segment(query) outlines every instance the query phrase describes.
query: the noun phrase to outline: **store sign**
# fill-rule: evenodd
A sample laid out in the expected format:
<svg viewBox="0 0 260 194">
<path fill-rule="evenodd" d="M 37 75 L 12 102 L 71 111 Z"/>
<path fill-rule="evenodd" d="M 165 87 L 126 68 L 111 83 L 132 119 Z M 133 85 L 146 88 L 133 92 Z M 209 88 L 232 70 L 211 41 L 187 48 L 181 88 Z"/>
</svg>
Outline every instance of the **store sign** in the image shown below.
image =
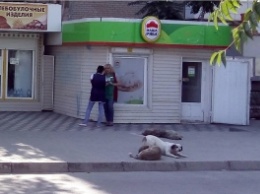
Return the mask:
<svg viewBox="0 0 260 194">
<path fill-rule="evenodd" d="M 147 42 L 155 42 L 159 39 L 161 31 L 161 24 L 159 19 L 155 17 L 151 16 L 145 17 L 142 23 L 142 35 L 143 39 Z"/>
<path fill-rule="evenodd" d="M 25 31 L 36 30 L 43 31 L 47 30 L 47 8 L 48 8 L 46 4 L 37 4 L 11 3 L 0 3 L 0 29 L 13 31 L 14 29 L 17 30 L 27 30 Z"/>
</svg>

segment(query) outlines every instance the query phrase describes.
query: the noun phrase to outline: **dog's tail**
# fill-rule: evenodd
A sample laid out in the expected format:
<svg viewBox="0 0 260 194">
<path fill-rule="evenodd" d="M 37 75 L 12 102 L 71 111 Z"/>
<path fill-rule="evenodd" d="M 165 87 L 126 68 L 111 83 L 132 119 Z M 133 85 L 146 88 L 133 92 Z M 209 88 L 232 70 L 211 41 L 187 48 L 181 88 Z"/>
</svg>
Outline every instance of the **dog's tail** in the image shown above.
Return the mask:
<svg viewBox="0 0 260 194">
<path fill-rule="evenodd" d="M 130 157 L 135 159 L 139 159 L 138 156 L 139 155 L 133 155 L 130 151 L 129 156 Z"/>
</svg>

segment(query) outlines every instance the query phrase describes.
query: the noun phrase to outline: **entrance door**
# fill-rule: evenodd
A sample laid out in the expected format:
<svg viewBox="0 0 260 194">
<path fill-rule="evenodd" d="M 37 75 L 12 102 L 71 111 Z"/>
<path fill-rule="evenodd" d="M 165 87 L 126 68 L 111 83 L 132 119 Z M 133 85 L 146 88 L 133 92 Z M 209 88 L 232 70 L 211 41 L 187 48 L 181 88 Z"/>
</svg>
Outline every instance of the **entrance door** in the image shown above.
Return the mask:
<svg viewBox="0 0 260 194">
<path fill-rule="evenodd" d="M 202 99 L 203 95 L 201 94 L 203 93 L 202 78 L 204 73 L 203 70 L 203 63 L 201 62 L 183 62 L 182 67 L 182 94 L 181 98 L 182 102 L 182 120 L 184 121 L 188 121 L 203 122 L 204 120 L 204 116 L 202 104 Z"/>
<path fill-rule="evenodd" d="M 220 123 L 235 124 L 245 125 L 249 124 L 249 105 L 250 83 L 250 61 L 245 59 L 236 59 L 227 61 L 226 67 L 222 66 L 218 67 L 217 65 L 214 69 L 213 86 L 212 113 L 212 122 L 216 123 Z"/>
</svg>

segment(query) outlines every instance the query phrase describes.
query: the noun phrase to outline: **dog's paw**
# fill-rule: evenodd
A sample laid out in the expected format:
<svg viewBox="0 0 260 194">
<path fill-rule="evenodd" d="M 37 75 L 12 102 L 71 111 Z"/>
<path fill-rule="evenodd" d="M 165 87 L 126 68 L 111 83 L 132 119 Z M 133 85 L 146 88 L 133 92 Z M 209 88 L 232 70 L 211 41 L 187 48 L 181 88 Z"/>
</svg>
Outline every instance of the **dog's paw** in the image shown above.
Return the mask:
<svg viewBox="0 0 260 194">
<path fill-rule="evenodd" d="M 128 154 L 130 158 L 136 158 L 130 151 Z"/>
</svg>

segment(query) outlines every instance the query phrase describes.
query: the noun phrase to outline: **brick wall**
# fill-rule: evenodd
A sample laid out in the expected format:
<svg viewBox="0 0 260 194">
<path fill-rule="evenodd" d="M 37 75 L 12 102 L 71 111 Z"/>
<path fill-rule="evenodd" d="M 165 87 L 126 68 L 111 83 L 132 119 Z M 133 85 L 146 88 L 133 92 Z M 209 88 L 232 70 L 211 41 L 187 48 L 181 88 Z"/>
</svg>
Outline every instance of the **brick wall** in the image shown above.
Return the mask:
<svg viewBox="0 0 260 194">
<path fill-rule="evenodd" d="M 85 18 L 107 17 L 122 18 L 142 18 L 142 16 L 138 15 L 138 16 L 134 14 L 143 6 L 138 5 L 132 6 L 128 6 L 128 1 L 70 1 L 69 4 L 65 5 L 66 7 L 64 10 L 64 20 L 71 20 Z"/>
</svg>

